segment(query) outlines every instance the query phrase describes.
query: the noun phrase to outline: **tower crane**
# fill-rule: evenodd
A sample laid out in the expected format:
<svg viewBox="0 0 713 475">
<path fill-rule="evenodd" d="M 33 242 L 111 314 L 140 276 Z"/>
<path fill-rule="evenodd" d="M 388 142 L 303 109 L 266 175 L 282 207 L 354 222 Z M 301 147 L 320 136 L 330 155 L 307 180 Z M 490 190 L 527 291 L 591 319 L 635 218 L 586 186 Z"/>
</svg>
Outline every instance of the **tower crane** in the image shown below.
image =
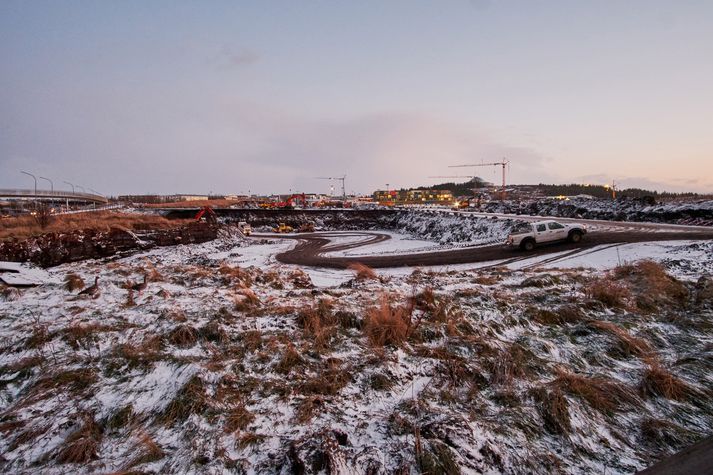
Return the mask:
<svg viewBox="0 0 713 475">
<path fill-rule="evenodd" d="M 316 177 L 316 179 L 327 180 L 334 180 L 341 181 L 342 194 L 342 198 L 346 200 L 345 183 L 346 174 L 340 177 Z"/>
<path fill-rule="evenodd" d="M 504 201 L 506 194 L 506 168 L 510 161 L 503 158 L 500 162 L 496 162 L 475 164 L 454 165 L 448 167 L 451 168 L 474 167 L 487 166 L 502 166 L 502 186 L 500 194 L 500 199 Z"/>
</svg>

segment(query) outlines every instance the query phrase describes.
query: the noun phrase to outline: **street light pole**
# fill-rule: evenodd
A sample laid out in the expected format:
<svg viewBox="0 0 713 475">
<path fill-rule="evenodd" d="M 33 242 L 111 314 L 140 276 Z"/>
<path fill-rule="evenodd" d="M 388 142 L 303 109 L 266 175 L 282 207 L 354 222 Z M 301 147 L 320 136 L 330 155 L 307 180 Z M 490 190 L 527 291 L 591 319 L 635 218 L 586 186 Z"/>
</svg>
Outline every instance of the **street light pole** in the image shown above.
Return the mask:
<svg viewBox="0 0 713 475">
<path fill-rule="evenodd" d="M 75 186 L 71 183 L 67 181 L 63 181 L 63 183 L 68 184 L 72 187 L 72 192 L 74 195 L 75 191 Z M 69 210 L 68 197 L 67 199 L 66 197 L 66 206 L 68 212 Z"/>
<path fill-rule="evenodd" d="M 51 186 L 51 190 L 52 194 L 54 192 L 53 185 L 53 181 L 51 179 L 44 177 L 37 177 L 44 180 L 45 180 L 49 182 Z"/>
<path fill-rule="evenodd" d="M 32 174 L 28 172 L 24 171 L 20 171 L 21 173 L 32 177 L 34 181 L 34 196 L 35 200 L 34 205 L 35 209 L 37 209 L 37 178 Z"/>
</svg>

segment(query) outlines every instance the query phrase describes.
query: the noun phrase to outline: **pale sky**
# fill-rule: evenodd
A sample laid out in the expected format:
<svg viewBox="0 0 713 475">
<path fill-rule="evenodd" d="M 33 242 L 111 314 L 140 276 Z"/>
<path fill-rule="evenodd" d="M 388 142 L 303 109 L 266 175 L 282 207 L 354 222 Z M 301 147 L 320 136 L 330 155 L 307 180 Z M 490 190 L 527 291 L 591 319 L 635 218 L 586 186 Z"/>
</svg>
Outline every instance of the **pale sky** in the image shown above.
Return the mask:
<svg viewBox="0 0 713 475">
<path fill-rule="evenodd" d="M 438 0 L 283 1 L 4 1 L 0 2 L 0 187 L 32 187 L 32 179 L 19 173 L 20 169 L 53 179 L 58 189 L 64 180 L 108 194 L 189 192 L 194 193 L 263 193 L 297 191 L 327 192 L 330 184 L 313 177 L 347 175 L 347 191 L 370 192 L 375 189 L 437 183 L 430 175 L 470 174 L 447 165 L 511 159 L 509 183 L 568 182 L 617 183 L 663 190 L 713 192 L 713 1 L 537 1 Z M 491 181 L 499 181 L 499 169 L 488 167 L 473 172 Z"/>
</svg>

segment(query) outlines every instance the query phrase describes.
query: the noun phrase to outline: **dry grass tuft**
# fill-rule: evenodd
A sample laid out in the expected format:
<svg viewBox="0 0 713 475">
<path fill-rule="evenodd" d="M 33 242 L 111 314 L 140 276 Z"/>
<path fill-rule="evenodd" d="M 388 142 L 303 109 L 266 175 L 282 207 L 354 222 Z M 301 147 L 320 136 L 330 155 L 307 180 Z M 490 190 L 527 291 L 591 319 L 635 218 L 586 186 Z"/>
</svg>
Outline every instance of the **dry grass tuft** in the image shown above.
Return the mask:
<svg viewBox="0 0 713 475">
<path fill-rule="evenodd" d="M 134 293 L 133 289 L 129 288 L 128 289 L 126 301 L 124 304 L 124 307 L 129 308 L 136 306 L 136 303 L 134 297 Z M 127 282 L 127 287 L 131 284 Z"/>
<path fill-rule="evenodd" d="M 138 429 L 138 442 L 135 447 L 135 449 L 139 454 L 129 462 L 125 467 L 126 470 L 141 464 L 154 462 L 165 457 L 165 452 L 155 441 L 150 435 L 143 430 Z"/>
<path fill-rule="evenodd" d="M 122 358 L 128 361 L 130 367 L 139 367 L 147 365 L 162 358 L 161 352 L 162 344 L 162 337 L 155 335 L 153 336 L 148 336 L 139 344 L 134 345 L 127 343 L 117 345 L 113 351 L 114 356 Z"/>
<path fill-rule="evenodd" d="M 591 299 L 600 302 L 608 307 L 615 308 L 626 308 L 631 298 L 631 294 L 627 286 L 615 280 L 610 276 L 604 276 L 590 283 L 586 289 L 586 296 Z"/>
<path fill-rule="evenodd" d="M 366 315 L 364 328 L 364 332 L 371 344 L 378 347 L 382 347 L 387 345 L 400 346 L 408 339 L 413 329 L 412 322 L 412 318 L 413 307 L 410 305 L 394 305 L 387 293 L 381 296 L 379 306 L 368 309 Z"/>
<path fill-rule="evenodd" d="M 300 269 L 295 269 L 289 276 L 289 278 L 295 288 L 306 289 L 310 289 L 314 287 L 314 286 L 309 275 Z"/>
<path fill-rule="evenodd" d="M 78 430 L 74 432 L 65 440 L 63 445 L 57 455 L 57 461 L 62 464 L 69 463 L 86 463 L 97 458 L 98 452 L 102 437 L 102 429 L 94 420 L 93 416 L 85 416 L 83 424 Z"/>
<path fill-rule="evenodd" d="M 587 377 L 564 370 L 558 370 L 556 379 L 552 382 L 554 387 L 585 400 L 592 408 L 605 413 L 610 413 L 626 405 L 630 406 L 637 402 L 630 388 L 623 384 L 602 376 Z"/>
<path fill-rule="evenodd" d="M 592 327 L 604 331 L 610 334 L 617 340 L 616 351 L 623 356 L 634 356 L 641 357 L 649 355 L 653 351 L 650 344 L 644 339 L 630 335 L 626 330 L 610 322 L 595 320 L 588 323 Z"/>
<path fill-rule="evenodd" d="M 378 280 L 379 278 L 378 274 L 371 268 L 361 263 L 356 262 L 349 265 L 347 269 L 354 271 L 356 280 L 362 281 L 363 280 Z"/>
<path fill-rule="evenodd" d="M 299 391 L 304 394 L 316 394 L 328 396 L 333 396 L 338 394 L 351 380 L 351 372 L 348 367 L 341 365 L 342 361 L 336 358 L 329 358 L 315 376 L 301 382 L 298 387 Z"/>
<path fill-rule="evenodd" d="M 689 399 L 697 394 L 696 390 L 679 378 L 674 375 L 657 363 L 652 362 L 644 372 L 640 385 L 640 390 L 643 395 L 649 397 L 663 397 L 669 399 L 680 401 Z"/>
<path fill-rule="evenodd" d="M 664 267 L 659 263 L 649 260 L 644 260 L 636 263 L 617 267 L 614 271 L 615 278 L 626 280 L 630 283 L 636 295 L 635 299 L 637 307 L 643 311 L 649 312 L 656 311 L 659 307 L 672 305 L 681 306 L 688 302 L 689 292 L 685 285 L 667 273 Z"/>
<path fill-rule="evenodd" d="M 175 327 L 169 334 L 167 339 L 173 344 L 180 347 L 190 347 L 196 344 L 197 340 L 197 335 L 198 333 L 194 327 L 186 324 Z"/>
<path fill-rule="evenodd" d="M 198 332 L 199 336 L 204 340 L 223 345 L 229 343 L 230 339 L 229 335 L 223 327 L 218 322 L 212 321 L 201 328 Z"/>
<path fill-rule="evenodd" d="M 656 452 L 660 452 L 665 448 L 674 449 L 671 451 L 677 451 L 687 446 L 691 445 L 701 438 L 701 434 L 689 430 L 669 421 L 650 418 L 644 418 L 640 425 L 642 438 L 645 444 L 653 448 Z"/>
<path fill-rule="evenodd" d="M 245 432 L 236 442 L 236 446 L 241 449 L 254 445 L 261 443 L 266 437 L 266 436 L 252 432 Z"/>
<path fill-rule="evenodd" d="M 494 385 L 503 385 L 510 386 L 515 378 L 524 378 L 535 371 L 535 369 L 543 364 L 539 358 L 531 351 L 519 343 L 512 343 L 506 348 L 500 351 L 495 358 L 490 361 L 487 365 L 490 372 L 490 382 Z"/>
<path fill-rule="evenodd" d="M 322 352 L 328 348 L 336 332 L 338 320 L 332 312 L 332 305 L 330 301 L 323 299 L 315 306 L 303 308 L 299 311 L 295 322 L 302 328 L 306 337 L 310 338 L 315 351 Z"/>
<path fill-rule="evenodd" d="M 536 403 L 536 407 L 544 422 L 545 429 L 554 434 L 568 434 L 571 430 L 571 423 L 569 413 L 569 405 L 566 398 L 560 388 L 556 387 L 552 388 L 540 387 L 532 390 L 532 395 Z"/>
<path fill-rule="evenodd" d="M 585 315 L 577 305 L 572 304 L 570 305 L 564 305 L 556 309 L 552 310 L 531 307 L 527 309 L 527 313 L 532 319 L 541 324 L 546 325 L 560 325 L 576 323 L 584 319 Z"/>
<path fill-rule="evenodd" d="M 162 282 L 166 280 L 162 273 L 158 271 L 154 264 L 147 259 L 144 259 L 144 267 L 143 272 L 147 277 L 147 282 Z"/>
<path fill-rule="evenodd" d="M 259 297 L 251 290 L 247 288 L 239 289 L 234 297 L 234 306 L 235 310 L 243 312 L 251 312 L 257 309 L 261 304 Z"/>
<path fill-rule="evenodd" d="M 420 473 L 425 474 L 460 475 L 461 470 L 457 461 L 456 461 L 452 451 L 447 445 L 435 439 L 429 439 L 425 449 L 416 450 L 416 459 Z"/>
<path fill-rule="evenodd" d="M 252 352 L 256 351 L 262 347 L 263 343 L 262 332 L 256 329 L 254 330 L 249 330 L 241 334 L 241 340 L 245 348 L 248 352 Z"/>
<path fill-rule="evenodd" d="M 71 347 L 76 350 L 80 348 L 80 347 L 87 348 L 97 340 L 97 333 L 114 330 L 114 327 L 93 322 L 94 323 L 83 324 L 75 323 L 61 331 L 62 337 L 67 343 Z"/>
<path fill-rule="evenodd" d="M 83 279 L 79 275 L 75 273 L 68 273 L 64 279 L 64 286 L 67 291 L 72 292 L 83 289 L 85 287 L 85 283 Z"/>
<path fill-rule="evenodd" d="M 221 264 L 218 271 L 226 285 L 235 282 L 242 287 L 247 288 L 252 286 L 253 278 L 249 272 L 237 266 L 233 267 L 226 264 Z"/>
<path fill-rule="evenodd" d="M 289 374 L 293 368 L 302 364 L 303 364 L 303 359 L 299 353 L 290 341 L 285 348 L 280 359 L 274 368 L 275 371 L 282 374 Z"/>
<path fill-rule="evenodd" d="M 301 424 L 309 423 L 315 415 L 315 414 L 323 410 L 325 406 L 326 400 L 323 396 L 318 395 L 314 395 L 305 398 L 300 402 L 295 412 L 295 421 Z"/>
<path fill-rule="evenodd" d="M 133 408 L 131 404 L 123 407 L 114 412 L 106 421 L 106 427 L 110 429 L 120 429 L 125 427 L 132 421 L 134 417 L 134 413 Z"/>
<path fill-rule="evenodd" d="M 250 423 L 255 419 L 255 416 L 241 404 L 231 410 L 226 418 L 225 427 L 225 432 L 232 433 L 241 430 L 245 430 Z"/>
<path fill-rule="evenodd" d="M 166 425 L 170 425 L 178 421 L 184 421 L 192 414 L 202 414 L 209 408 L 209 401 L 204 383 L 199 376 L 195 375 L 180 389 L 174 399 L 168 405 L 161 414 L 160 418 Z"/>
</svg>

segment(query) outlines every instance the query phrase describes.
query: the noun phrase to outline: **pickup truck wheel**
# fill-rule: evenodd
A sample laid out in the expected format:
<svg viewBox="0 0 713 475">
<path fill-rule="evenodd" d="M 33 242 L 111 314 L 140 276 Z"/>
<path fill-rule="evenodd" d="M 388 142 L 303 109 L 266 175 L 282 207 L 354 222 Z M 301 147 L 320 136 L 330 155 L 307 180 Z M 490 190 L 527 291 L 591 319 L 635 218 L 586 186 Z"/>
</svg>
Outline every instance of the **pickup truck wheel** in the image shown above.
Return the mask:
<svg viewBox="0 0 713 475">
<path fill-rule="evenodd" d="M 569 241 L 573 243 L 577 243 L 581 241 L 582 237 L 582 233 L 578 230 L 574 230 L 569 233 Z"/>
<path fill-rule="evenodd" d="M 535 245 L 535 241 L 531 239 L 527 239 L 522 242 L 520 246 L 522 250 L 528 251 L 532 251 L 534 249 Z"/>
</svg>

